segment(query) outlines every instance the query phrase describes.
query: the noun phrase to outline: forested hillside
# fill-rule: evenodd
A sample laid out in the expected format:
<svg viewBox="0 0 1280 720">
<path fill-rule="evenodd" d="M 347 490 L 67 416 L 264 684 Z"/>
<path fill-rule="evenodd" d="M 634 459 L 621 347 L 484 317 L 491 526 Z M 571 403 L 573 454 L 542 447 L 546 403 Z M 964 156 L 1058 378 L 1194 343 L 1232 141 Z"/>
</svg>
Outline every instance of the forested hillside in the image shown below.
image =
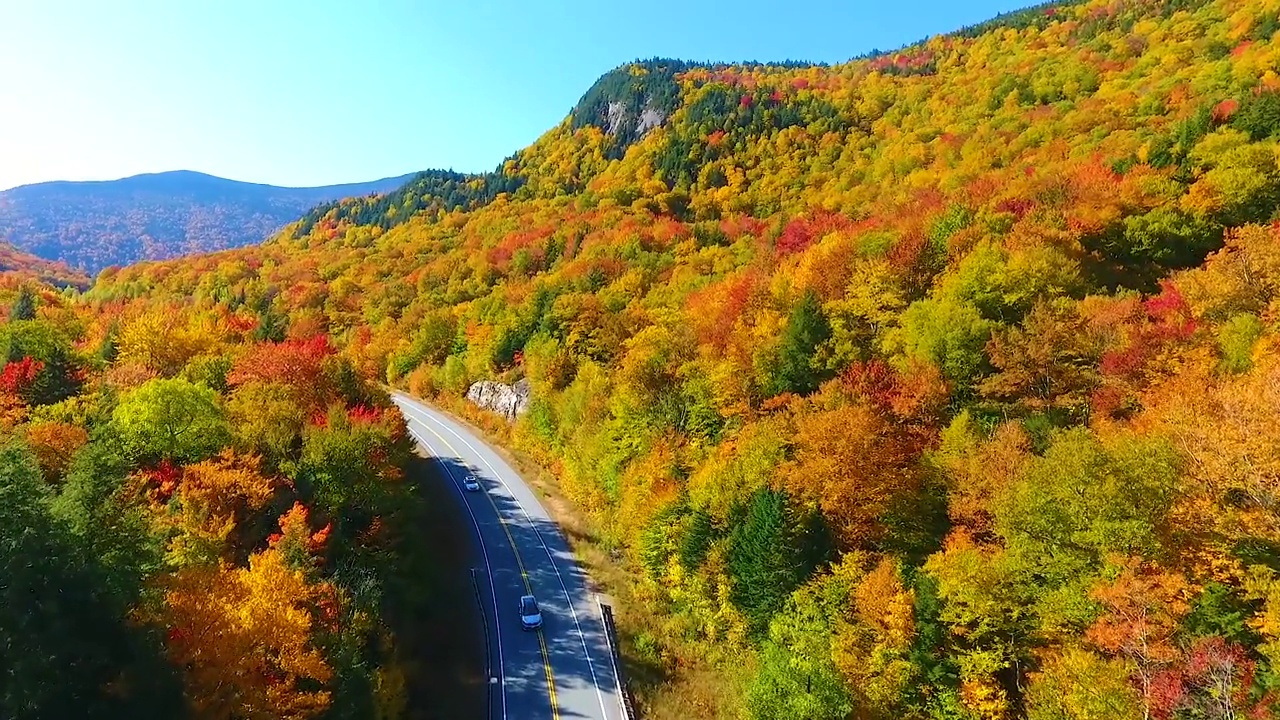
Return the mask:
<svg viewBox="0 0 1280 720">
<path fill-rule="evenodd" d="M 316 205 L 344 198 L 389 192 L 404 184 L 411 176 L 384 179 L 372 182 L 309 188 L 289 188 L 234 181 L 189 171 L 174 171 L 99 182 L 48 182 L 0 191 L 0 239 L 50 261 L 61 261 L 94 274 L 107 266 L 238 247 L 262 241 Z"/>
<path fill-rule="evenodd" d="M 6 243 L 0 243 L 0 274 L 12 278 L 30 280 L 53 287 L 65 287 L 72 286 L 82 289 L 87 289 L 90 283 L 89 277 L 80 271 L 73 270 L 64 263 L 46 260 L 22 251 Z"/>
<path fill-rule="evenodd" d="M 530 379 L 534 401 L 511 433 L 516 446 L 549 467 L 598 542 L 633 574 L 621 608 L 627 655 L 650 717 L 1080 719 L 1275 717 L 1280 686 L 1280 224 L 1280 8 L 1268 0 L 1095 0 L 1034 9 L 902 50 L 828 67 L 634 62 L 602 78 L 570 117 L 487 176 L 432 175 L 383 206 L 360 202 L 328 206 L 260 247 L 106 272 L 75 309 L 93 319 L 77 336 L 94 348 L 122 302 L 141 317 L 236 318 L 283 345 L 166 346 L 161 366 L 121 344 L 114 377 L 143 365 L 157 380 L 125 380 L 117 402 L 143 402 L 160 388 L 181 387 L 229 413 L 259 392 L 284 414 L 286 377 L 262 378 L 253 359 L 334 342 L 333 363 L 447 403 L 480 378 Z M 335 414 L 324 426 L 307 419 L 287 447 L 226 422 L 285 477 L 348 478 L 344 473 L 300 475 L 332 432 L 358 432 Z M 255 573 L 249 553 L 269 553 L 258 521 L 257 536 L 228 535 L 226 573 Z M 29 504 L 57 520 L 73 478 L 42 486 L 31 467 Z M 246 460 L 205 447 L 171 458 L 185 477 Z M 135 437 L 113 419 L 60 413 L 44 419 Z M 315 492 L 311 511 L 328 520 L 360 495 Z M 210 379 L 211 352 L 233 355 L 225 380 Z M 161 576 L 179 597 L 186 581 L 181 564 Z M 395 421 L 382 419 L 378 437 L 399 448 Z M 173 599 L 154 610 L 180 619 L 186 605 Z M 382 403 L 343 395 L 345 407 Z"/>
<path fill-rule="evenodd" d="M 415 504 L 402 470 L 409 451 L 403 420 L 383 391 L 360 378 L 324 336 L 291 341 L 261 325 L 251 313 L 130 303 L 93 312 L 56 294 L 7 281 L 0 292 L 8 317 L 0 329 L 0 638 L 5 676 L 0 688 L 0 716 L 7 718 L 222 718 L 401 717 L 407 702 L 404 663 L 388 612 L 410 607 L 422 593 L 416 529 L 407 523 Z"/>
</svg>

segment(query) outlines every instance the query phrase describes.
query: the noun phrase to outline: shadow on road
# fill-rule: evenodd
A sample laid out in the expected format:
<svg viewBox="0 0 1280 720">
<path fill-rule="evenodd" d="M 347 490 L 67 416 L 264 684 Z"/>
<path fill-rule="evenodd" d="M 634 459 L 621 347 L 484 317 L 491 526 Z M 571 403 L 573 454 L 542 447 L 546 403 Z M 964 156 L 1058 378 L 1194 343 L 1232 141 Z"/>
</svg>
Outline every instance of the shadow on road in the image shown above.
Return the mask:
<svg viewBox="0 0 1280 720">
<path fill-rule="evenodd" d="M 486 686 L 484 674 L 484 634 L 471 581 L 469 562 L 473 532 L 466 522 L 457 497 L 438 465 L 415 454 L 407 468 L 406 481 L 416 486 L 419 500 L 405 518 L 402 580 L 406 585 L 398 607 L 392 609 L 392 617 L 407 676 L 409 695 L 408 720 L 461 720 L 486 717 Z"/>
</svg>

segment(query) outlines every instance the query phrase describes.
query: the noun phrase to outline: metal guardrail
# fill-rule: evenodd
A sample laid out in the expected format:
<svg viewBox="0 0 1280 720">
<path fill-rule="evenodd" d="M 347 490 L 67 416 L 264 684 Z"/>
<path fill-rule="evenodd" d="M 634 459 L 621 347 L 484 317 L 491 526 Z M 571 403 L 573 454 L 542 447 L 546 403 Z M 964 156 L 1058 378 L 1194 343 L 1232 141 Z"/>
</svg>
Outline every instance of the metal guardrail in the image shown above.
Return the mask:
<svg viewBox="0 0 1280 720">
<path fill-rule="evenodd" d="M 614 672 L 623 720 L 637 720 L 638 716 L 633 698 L 627 688 L 621 669 L 621 656 L 618 648 L 617 633 L 611 606 L 603 603 L 597 594 L 595 598 L 601 614 Z"/>
<path fill-rule="evenodd" d="M 496 682 L 492 672 L 492 662 L 490 650 L 490 639 L 486 613 L 482 600 L 476 575 L 476 568 L 471 568 L 471 577 L 474 594 L 481 620 L 484 637 L 485 658 L 484 665 L 486 692 L 486 720 L 490 720 L 493 716 L 493 689 Z"/>
</svg>

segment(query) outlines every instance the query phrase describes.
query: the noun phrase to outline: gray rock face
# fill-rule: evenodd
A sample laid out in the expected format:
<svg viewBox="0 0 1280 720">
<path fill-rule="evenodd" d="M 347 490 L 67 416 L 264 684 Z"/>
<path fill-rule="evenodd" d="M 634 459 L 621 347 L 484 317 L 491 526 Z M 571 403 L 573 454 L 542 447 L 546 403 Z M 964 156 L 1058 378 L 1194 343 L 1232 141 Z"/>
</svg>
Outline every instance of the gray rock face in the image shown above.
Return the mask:
<svg viewBox="0 0 1280 720">
<path fill-rule="evenodd" d="M 627 109 L 625 103 L 614 101 L 608 104 L 606 121 L 607 125 L 606 132 L 610 135 L 617 135 L 627 118 Z"/>
<path fill-rule="evenodd" d="M 608 103 L 606 114 L 606 133 L 614 137 L 624 130 L 626 126 L 634 122 L 636 138 L 642 137 L 651 130 L 660 126 L 665 122 L 666 117 L 662 112 L 647 105 L 640 112 L 638 116 L 628 110 L 626 104 L 616 101 Z"/>
<path fill-rule="evenodd" d="M 642 136 L 649 131 L 662 125 L 666 119 L 665 115 L 660 111 L 651 107 L 646 107 L 641 114 L 639 120 L 637 127 L 637 134 Z"/>
<path fill-rule="evenodd" d="M 511 421 L 527 411 L 531 394 L 531 388 L 527 379 L 522 379 L 513 385 L 509 385 L 492 381 L 479 381 L 469 387 L 466 398 L 479 407 L 504 415 Z"/>
</svg>

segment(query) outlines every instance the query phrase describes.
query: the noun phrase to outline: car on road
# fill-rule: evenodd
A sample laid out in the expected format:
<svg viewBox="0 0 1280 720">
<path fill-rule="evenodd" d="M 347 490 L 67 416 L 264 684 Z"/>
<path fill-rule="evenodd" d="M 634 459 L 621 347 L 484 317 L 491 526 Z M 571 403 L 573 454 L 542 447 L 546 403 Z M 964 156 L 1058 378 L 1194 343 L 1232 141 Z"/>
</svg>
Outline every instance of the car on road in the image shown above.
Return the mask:
<svg viewBox="0 0 1280 720">
<path fill-rule="evenodd" d="M 463 483 L 466 490 L 470 492 L 475 492 L 480 490 L 481 486 L 477 477 L 473 474 L 468 474 L 464 479 Z"/>
<path fill-rule="evenodd" d="M 523 630 L 534 630 L 540 628 L 542 624 L 542 616 L 535 597 L 532 595 L 525 595 L 520 598 L 520 617 Z"/>
</svg>

